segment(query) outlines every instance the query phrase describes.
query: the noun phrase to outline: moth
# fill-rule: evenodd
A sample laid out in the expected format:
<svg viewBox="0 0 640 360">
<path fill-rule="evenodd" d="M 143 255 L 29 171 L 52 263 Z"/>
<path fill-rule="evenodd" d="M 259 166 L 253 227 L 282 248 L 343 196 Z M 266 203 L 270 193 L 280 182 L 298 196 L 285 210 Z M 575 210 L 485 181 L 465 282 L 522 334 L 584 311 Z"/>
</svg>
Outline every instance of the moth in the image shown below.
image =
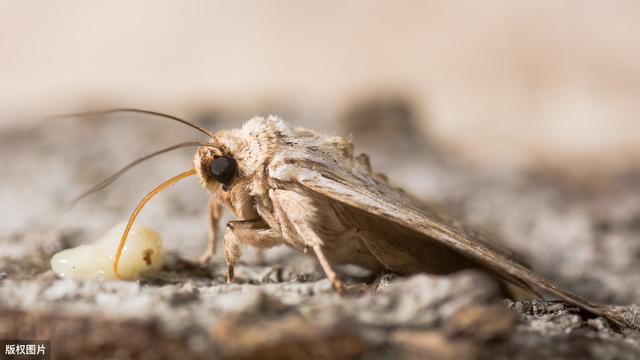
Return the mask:
<svg viewBox="0 0 640 360">
<path fill-rule="evenodd" d="M 207 249 L 200 260 L 206 263 L 215 253 L 219 219 L 223 208 L 230 210 L 237 219 L 226 223 L 223 238 L 228 282 L 234 282 L 234 268 L 241 257 L 243 245 L 265 250 L 282 244 L 306 253 L 312 251 L 337 293 L 346 289 L 333 268 L 340 264 L 354 264 L 374 272 L 390 271 L 402 274 L 423 273 L 446 274 L 469 268 L 482 269 L 502 281 L 530 291 L 537 287 L 592 314 L 605 317 L 618 326 L 624 326 L 624 318 L 607 307 L 593 303 L 561 288 L 515 260 L 513 254 L 492 244 L 470 228 L 439 215 L 403 191 L 391 185 L 385 176 L 373 172 L 367 154 L 355 155 L 351 142 L 339 136 L 331 136 L 310 130 L 291 127 L 277 116 L 254 117 L 238 129 L 212 132 L 188 121 L 169 115 L 140 109 L 116 109 L 106 111 L 61 115 L 66 116 L 90 116 L 119 112 L 136 112 L 167 118 L 187 125 L 207 135 L 209 141 L 181 143 L 155 152 L 136 160 L 81 195 L 78 199 L 104 188 L 131 167 L 160 154 L 182 147 L 190 146 L 197 147 L 190 169 L 162 183 L 143 198 L 130 216 L 114 261 L 114 270 L 118 275 L 118 262 L 129 231 L 139 212 L 154 195 L 182 179 L 196 175 L 201 185 L 210 193 L 209 213 L 211 234 Z"/>
</svg>

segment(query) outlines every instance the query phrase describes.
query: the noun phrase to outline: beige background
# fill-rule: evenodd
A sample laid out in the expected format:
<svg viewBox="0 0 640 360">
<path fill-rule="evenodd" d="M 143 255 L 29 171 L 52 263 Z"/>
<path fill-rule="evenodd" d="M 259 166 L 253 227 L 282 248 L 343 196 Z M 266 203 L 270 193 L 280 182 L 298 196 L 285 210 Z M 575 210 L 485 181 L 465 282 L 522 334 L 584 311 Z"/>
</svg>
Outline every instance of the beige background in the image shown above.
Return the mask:
<svg viewBox="0 0 640 360">
<path fill-rule="evenodd" d="M 296 123 L 314 122 L 315 127 L 331 129 L 350 101 L 371 94 L 401 94 L 413 100 L 424 122 L 422 130 L 450 143 L 475 160 L 514 162 L 535 159 L 593 164 L 612 162 L 623 164 L 640 159 L 640 119 L 640 4 L 636 1 L 397 1 L 308 1 L 284 0 L 235 2 L 173 1 L 0 1 L 0 128 L 36 120 L 31 115 L 83 109 L 88 106 L 129 105 L 188 115 L 195 109 L 205 107 L 233 108 L 240 119 L 257 112 L 280 111 Z"/>
</svg>

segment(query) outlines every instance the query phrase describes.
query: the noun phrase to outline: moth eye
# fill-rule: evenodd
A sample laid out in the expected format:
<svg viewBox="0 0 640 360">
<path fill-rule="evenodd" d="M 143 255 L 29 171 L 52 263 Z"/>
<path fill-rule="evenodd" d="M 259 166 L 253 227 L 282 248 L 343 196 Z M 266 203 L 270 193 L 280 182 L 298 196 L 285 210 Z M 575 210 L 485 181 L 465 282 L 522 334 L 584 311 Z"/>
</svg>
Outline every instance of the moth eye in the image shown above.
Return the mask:
<svg viewBox="0 0 640 360">
<path fill-rule="evenodd" d="M 210 169 L 212 178 L 224 185 L 228 184 L 234 176 L 237 169 L 237 164 L 235 160 L 231 157 L 223 156 L 225 157 L 217 157 L 213 159 Z"/>
</svg>

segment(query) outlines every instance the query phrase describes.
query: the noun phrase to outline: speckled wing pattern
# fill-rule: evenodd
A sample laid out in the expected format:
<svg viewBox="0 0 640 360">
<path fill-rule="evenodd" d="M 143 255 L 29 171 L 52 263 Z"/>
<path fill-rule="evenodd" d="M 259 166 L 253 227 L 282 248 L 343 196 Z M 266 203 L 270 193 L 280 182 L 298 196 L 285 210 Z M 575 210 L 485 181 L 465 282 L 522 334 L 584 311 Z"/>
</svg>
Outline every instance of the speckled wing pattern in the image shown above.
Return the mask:
<svg viewBox="0 0 640 360">
<path fill-rule="evenodd" d="M 327 198 L 356 208 L 375 216 L 381 217 L 425 235 L 425 241 L 436 241 L 458 252 L 484 266 L 517 286 L 528 288 L 527 284 L 531 284 L 547 291 L 561 299 L 597 315 L 604 316 L 621 326 L 625 323 L 619 315 L 610 310 L 562 289 L 533 271 L 517 262 L 506 252 L 485 241 L 472 229 L 443 218 L 427 208 L 423 204 L 370 173 L 370 171 L 357 164 L 349 149 L 337 149 L 316 137 L 317 145 L 303 146 L 292 146 L 280 152 L 270 168 L 270 178 L 283 183 L 295 183 Z M 305 145 L 313 143 L 305 140 Z"/>
</svg>

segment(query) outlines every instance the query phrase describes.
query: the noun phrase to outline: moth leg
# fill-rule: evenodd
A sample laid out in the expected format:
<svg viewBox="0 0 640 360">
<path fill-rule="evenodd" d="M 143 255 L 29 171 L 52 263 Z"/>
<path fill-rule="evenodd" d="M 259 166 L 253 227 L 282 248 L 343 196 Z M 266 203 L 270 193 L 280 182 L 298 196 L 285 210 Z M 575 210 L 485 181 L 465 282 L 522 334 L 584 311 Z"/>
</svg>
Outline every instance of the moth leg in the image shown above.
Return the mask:
<svg viewBox="0 0 640 360">
<path fill-rule="evenodd" d="M 314 245 L 313 249 L 324 272 L 327 277 L 336 291 L 340 294 L 344 293 L 344 286 L 333 269 L 331 267 L 329 263 L 324 254 L 320 245 Z"/>
<path fill-rule="evenodd" d="M 270 193 L 276 204 L 275 210 L 278 216 L 282 219 L 287 219 L 283 233 L 289 242 L 299 246 L 308 247 L 312 248 L 325 274 L 335 289 L 337 293 L 344 293 L 344 286 L 331 266 L 322 249 L 323 243 L 321 239 L 310 225 L 311 221 L 310 217 L 316 214 L 317 210 L 311 203 L 310 199 L 302 195 L 292 191 L 280 190 L 272 190 Z M 298 233 L 296 239 L 291 238 L 292 232 Z M 294 229 L 287 229 L 289 224 Z"/>
<path fill-rule="evenodd" d="M 209 221 L 210 235 L 207 247 L 204 253 L 199 257 L 198 262 L 202 264 L 206 263 L 215 255 L 217 246 L 217 234 L 218 230 L 219 220 L 221 213 L 222 207 L 220 203 L 212 196 L 209 203 Z"/>
<path fill-rule="evenodd" d="M 262 249 L 270 248 L 274 246 L 282 244 L 282 238 L 261 219 L 249 220 L 229 221 L 227 223 L 224 235 L 224 244 L 225 258 L 227 265 L 227 284 L 235 282 L 234 269 L 242 254 L 240 246 L 247 245 Z"/>
</svg>

